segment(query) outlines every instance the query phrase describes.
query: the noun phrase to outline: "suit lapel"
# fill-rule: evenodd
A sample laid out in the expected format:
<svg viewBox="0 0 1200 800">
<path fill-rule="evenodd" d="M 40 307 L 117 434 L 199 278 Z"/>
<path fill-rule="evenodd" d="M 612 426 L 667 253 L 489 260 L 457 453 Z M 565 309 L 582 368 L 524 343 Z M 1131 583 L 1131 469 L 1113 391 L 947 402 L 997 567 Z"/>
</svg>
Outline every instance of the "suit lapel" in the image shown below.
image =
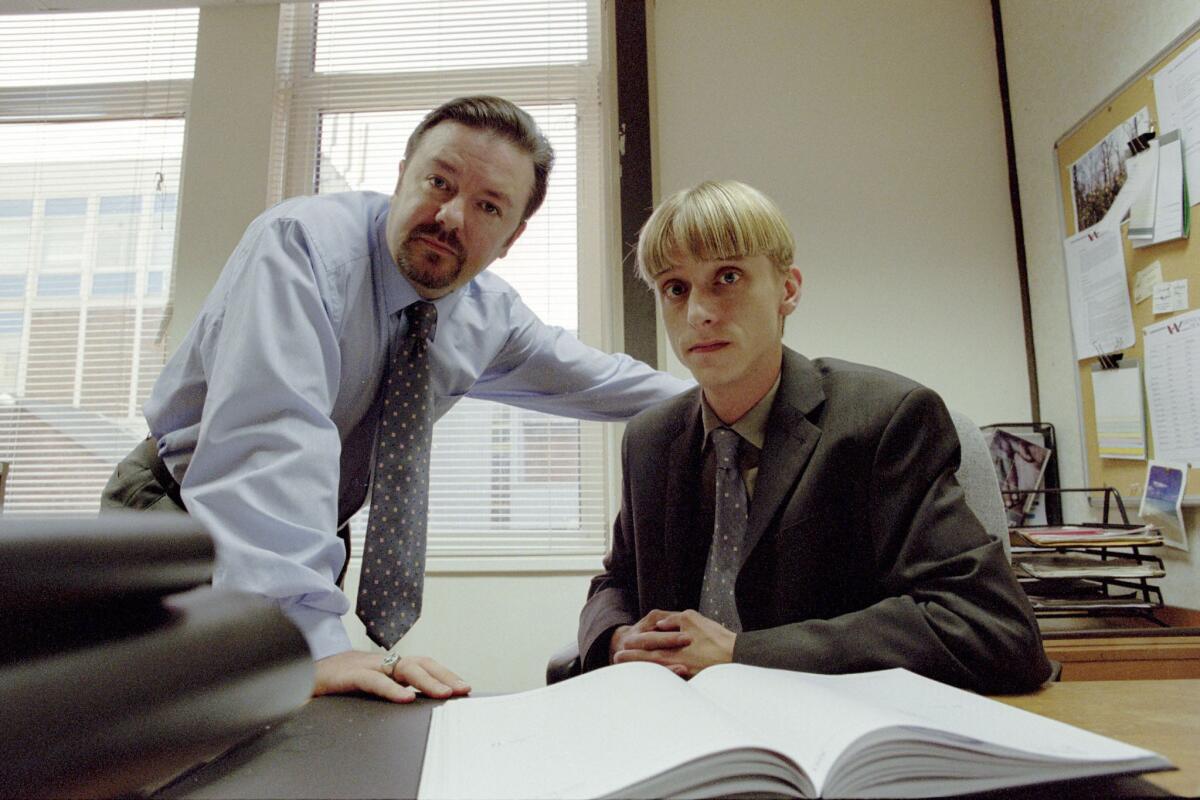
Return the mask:
<svg viewBox="0 0 1200 800">
<path fill-rule="evenodd" d="M 664 550 L 668 564 L 668 584 L 678 592 L 672 607 L 681 609 L 698 599 L 711 532 L 698 530 L 697 521 L 699 514 L 699 490 L 698 477 L 701 473 L 703 432 L 699 403 L 700 393 L 698 389 L 694 393 L 695 399 L 685 413 L 682 425 L 667 446 L 664 468 L 666 472 L 664 507 Z"/>
<path fill-rule="evenodd" d="M 808 359 L 785 347 L 779 388 L 768 419 L 766 436 L 760 458 L 755 490 L 750 506 L 746 542 L 742 559 L 743 565 L 757 545 L 785 499 L 790 497 L 820 438 L 821 429 L 810 421 L 806 416 L 825 401 L 820 372 Z"/>
</svg>

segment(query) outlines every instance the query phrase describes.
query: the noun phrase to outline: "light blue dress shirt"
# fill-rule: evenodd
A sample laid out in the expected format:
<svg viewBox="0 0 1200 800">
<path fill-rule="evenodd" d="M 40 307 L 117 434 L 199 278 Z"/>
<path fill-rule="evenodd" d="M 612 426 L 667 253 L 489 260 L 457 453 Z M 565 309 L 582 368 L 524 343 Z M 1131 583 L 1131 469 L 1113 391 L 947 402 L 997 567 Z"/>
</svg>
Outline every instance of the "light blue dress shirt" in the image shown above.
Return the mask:
<svg viewBox="0 0 1200 800">
<path fill-rule="evenodd" d="M 251 223 L 183 342 L 163 370 L 144 409 L 163 460 L 180 483 L 186 508 L 213 533 L 217 546 L 214 586 L 250 591 L 274 599 L 303 632 L 316 659 L 351 648 L 340 618 L 351 608 L 348 598 L 334 585 L 346 555 L 335 530 L 364 504 L 368 491 L 376 424 L 374 401 L 385 372 L 389 342 L 407 323 L 399 311 L 421 298 L 400 272 L 385 243 L 389 197 L 371 192 L 288 199 Z M 437 418 L 464 396 L 494 400 L 530 409 L 591 420 L 622 420 L 691 386 L 623 355 L 608 354 L 585 345 L 561 329 L 543 324 L 502 279 L 486 271 L 465 286 L 436 301 L 439 322 L 430 352 Z"/>
</svg>

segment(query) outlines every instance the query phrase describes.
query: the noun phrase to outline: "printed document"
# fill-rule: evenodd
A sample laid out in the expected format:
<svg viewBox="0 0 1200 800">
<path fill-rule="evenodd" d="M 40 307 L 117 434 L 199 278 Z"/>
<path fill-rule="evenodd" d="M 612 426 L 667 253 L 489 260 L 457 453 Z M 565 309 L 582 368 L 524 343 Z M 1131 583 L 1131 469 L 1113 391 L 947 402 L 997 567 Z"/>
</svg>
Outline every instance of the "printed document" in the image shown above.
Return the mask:
<svg viewBox="0 0 1200 800">
<path fill-rule="evenodd" d="M 1192 174 L 1187 176 L 1190 202 L 1200 201 L 1200 136 L 1200 42 L 1195 42 L 1169 64 L 1162 68 L 1154 77 L 1155 102 L 1157 107 L 1160 131 L 1180 130 L 1184 147 L 1184 162 L 1193 166 Z"/>
<path fill-rule="evenodd" d="M 1146 456 L 1146 443 L 1140 366 L 1134 363 L 1116 369 L 1096 370 L 1091 372 L 1095 414 L 1096 434 L 1100 458 L 1144 460 Z"/>
<path fill-rule="evenodd" d="M 1200 464 L 1200 311 L 1191 311 L 1154 324 L 1144 328 L 1145 391 L 1150 414 L 1155 460 Z"/>
<path fill-rule="evenodd" d="M 1126 282 L 1126 268 L 1120 228 L 1114 225 L 1096 225 L 1064 240 L 1073 337 L 1077 360 L 1122 350 L 1134 344 L 1135 336 L 1130 299 Z"/>
</svg>

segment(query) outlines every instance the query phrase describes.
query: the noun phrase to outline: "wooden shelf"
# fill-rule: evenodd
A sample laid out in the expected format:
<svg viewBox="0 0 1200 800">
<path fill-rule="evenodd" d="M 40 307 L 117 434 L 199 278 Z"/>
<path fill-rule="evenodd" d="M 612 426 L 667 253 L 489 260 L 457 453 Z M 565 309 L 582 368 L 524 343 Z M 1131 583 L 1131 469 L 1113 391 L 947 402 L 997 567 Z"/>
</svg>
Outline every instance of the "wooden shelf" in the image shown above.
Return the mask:
<svg viewBox="0 0 1200 800">
<path fill-rule="evenodd" d="M 1161 627 L 1148 620 L 1127 617 L 1072 619 L 1039 619 L 1046 655 L 1062 664 L 1061 681 L 1200 678 L 1200 611 L 1169 606 L 1154 611 L 1154 616 L 1169 627 Z"/>
</svg>

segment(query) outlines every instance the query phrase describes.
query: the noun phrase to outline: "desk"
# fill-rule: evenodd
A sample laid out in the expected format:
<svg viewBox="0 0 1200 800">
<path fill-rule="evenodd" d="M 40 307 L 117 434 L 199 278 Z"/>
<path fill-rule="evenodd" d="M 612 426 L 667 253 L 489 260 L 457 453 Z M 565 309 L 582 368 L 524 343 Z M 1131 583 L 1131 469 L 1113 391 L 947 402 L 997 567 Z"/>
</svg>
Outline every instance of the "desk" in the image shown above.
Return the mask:
<svg viewBox="0 0 1200 800">
<path fill-rule="evenodd" d="M 1183 680 L 1129 680 L 1064 682 L 1052 684 L 1033 694 L 994 698 L 1002 702 L 1155 751 L 1165 756 L 1178 767 L 1178 771 L 1147 774 L 1143 780 L 1176 794 L 1187 796 L 1200 796 L 1200 679 Z"/>
<path fill-rule="evenodd" d="M 1140 618 L 1040 619 L 1046 655 L 1062 664 L 1062 681 L 1097 680 L 1191 679 L 1200 677 L 1200 611 L 1167 606 L 1156 611 L 1155 616 L 1170 626 L 1163 628 Z"/>
<path fill-rule="evenodd" d="M 156 794 L 160 798 L 302 798 L 415 797 L 431 711 L 440 701 L 421 701 L 406 707 L 362 697 L 324 697 L 315 699 L 285 723 L 267 730 Z M 1142 796 L 1173 792 L 1192 796 L 1200 790 L 1200 680 L 1057 683 L 1029 695 L 996 698 L 1002 702 L 1097 731 L 1160 752 L 1180 767 L 1181 771 L 1103 781 L 1079 781 L 1055 786 L 1055 797 Z M 993 797 L 1044 797 L 1045 786 L 1017 792 L 994 793 Z"/>
</svg>

